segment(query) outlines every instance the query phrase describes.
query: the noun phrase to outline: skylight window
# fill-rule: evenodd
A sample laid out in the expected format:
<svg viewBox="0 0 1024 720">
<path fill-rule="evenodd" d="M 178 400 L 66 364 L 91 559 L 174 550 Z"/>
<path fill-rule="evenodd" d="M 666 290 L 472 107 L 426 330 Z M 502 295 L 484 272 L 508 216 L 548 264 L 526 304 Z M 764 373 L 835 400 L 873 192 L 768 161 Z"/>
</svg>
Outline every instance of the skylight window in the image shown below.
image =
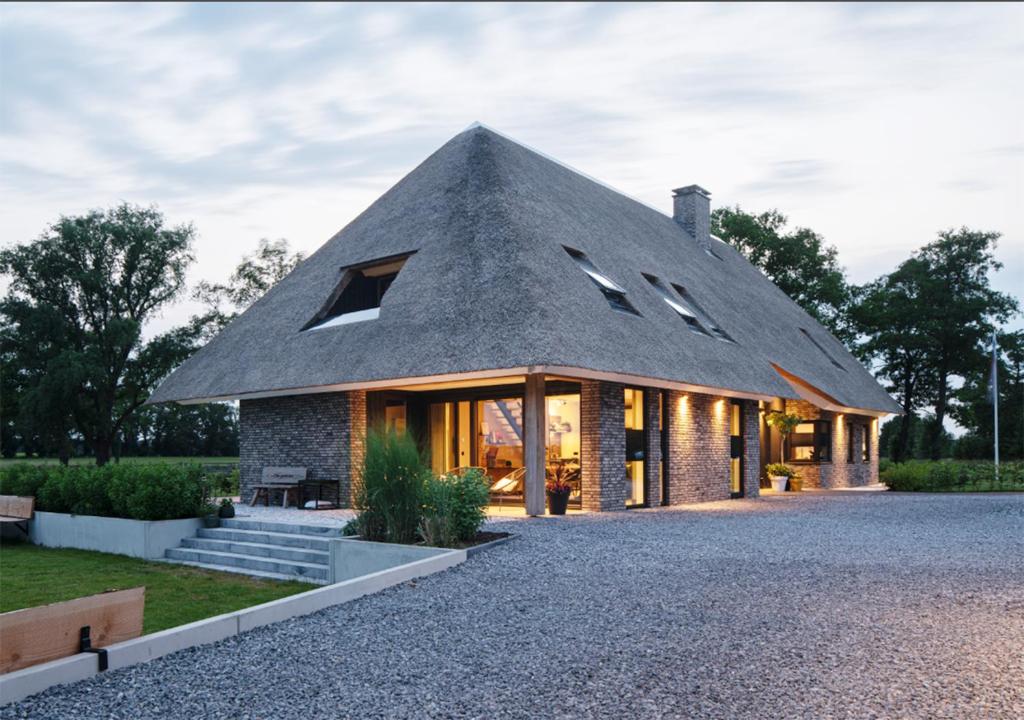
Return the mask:
<svg viewBox="0 0 1024 720">
<path fill-rule="evenodd" d="M 626 297 L 625 290 L 597 268 L 583 252 L 563 246 L 566 251 L 575 262 L 588 276 L 601 291 L 613 309 L 635 315 L 640 315 Z"/>
<path fill-rule="evenodd" d="M 329 299 L 319 313 L 302 330 L 321 329 L 371 320 L 378 318 L 382 300 L 408 258 L 408 254 L 343 268 L 341 280 Z"/>
<path fill-rule="evenodd" d="M 837 368 L 846 372 L 846 368 L 838 362 L 838 360 L 830 353 L 816 340 L 812 337 L 808 331 L 803 328 L 799 328 L 800 331 L 808 341 L 812 344 Z"/>
<path fill-rule="evenodd" d="M 704 320 L 712 335 L 724 341 L 735 343 L 733 339 L 727 332 L 722 329 L 714 319 L 693 297 L 686 288 L 676 283 L 672 283 L 673 288 L 689 307 L 693 308 Z"/>
<path fill-rule="evenodd" d="M 659 279 L 655 276 L 642 273 L 645 279 L 649 282 L 665 303 L 677 313 L 684 321 L 692 332 L 710 337 L 710 334 L 701 324 L 693 311 L 688 307 L 678 298 L 671 293 L 669 289 L 665 287 Z"/>
</svg>

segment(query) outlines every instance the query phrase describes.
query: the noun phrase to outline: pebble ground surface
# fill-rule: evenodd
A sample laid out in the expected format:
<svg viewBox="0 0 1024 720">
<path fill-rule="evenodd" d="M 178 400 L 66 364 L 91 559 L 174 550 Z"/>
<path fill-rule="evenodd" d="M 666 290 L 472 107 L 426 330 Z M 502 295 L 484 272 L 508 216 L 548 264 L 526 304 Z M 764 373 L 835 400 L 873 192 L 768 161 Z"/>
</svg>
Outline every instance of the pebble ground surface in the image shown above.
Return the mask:
<svg viewBox="0 0 1024 720">
<path fill-rule="evenodd" d="M 1024 718 L 1024 494 L 938 495 L 820 492 L 695 506 L 502 522 L 519 536 L 454 569 L 327 610 L 43 693 L 0 710 L 3 718 L 548 718 Z"/>
</svg>

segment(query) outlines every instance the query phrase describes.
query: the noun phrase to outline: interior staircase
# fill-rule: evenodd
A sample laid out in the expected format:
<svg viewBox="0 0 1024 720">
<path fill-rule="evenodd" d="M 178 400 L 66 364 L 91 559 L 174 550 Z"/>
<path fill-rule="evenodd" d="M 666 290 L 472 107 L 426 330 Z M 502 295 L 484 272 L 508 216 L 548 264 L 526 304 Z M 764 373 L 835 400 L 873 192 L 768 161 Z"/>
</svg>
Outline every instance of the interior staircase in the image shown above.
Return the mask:
<svg viewBox="0 0 1024 720">
<path fill-rule="evenodd" d="M 222 520 L 220 528 L 200 528 L 195 537 L 184 538 L 180 546 L 166 551 L 166 559 L 171 562 L 214 570 L 282 580 L 296 580 L 319 584 L 328 583 L 329 539 L 342 537 L 341 527 L 267 522 L 236 518 Z"/>
</svg>

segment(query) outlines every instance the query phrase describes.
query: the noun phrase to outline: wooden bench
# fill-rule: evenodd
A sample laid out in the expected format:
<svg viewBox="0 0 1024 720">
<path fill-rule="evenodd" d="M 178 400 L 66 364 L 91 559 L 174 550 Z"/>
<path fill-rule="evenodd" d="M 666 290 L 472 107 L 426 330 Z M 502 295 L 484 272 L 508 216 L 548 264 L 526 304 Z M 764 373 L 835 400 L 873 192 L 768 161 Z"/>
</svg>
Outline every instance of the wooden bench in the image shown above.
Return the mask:
<svg viewBox="0 0 1024 720">
<path fill-rule="evenodd" d="M 28 536 L 28 522 L 32 519 L 34 511 L 34 497 L 0 495 L 0 524 L 14 524 Z"/>
<path fill-rule="evenodd" d="M 145 587 L 107 592 L 78 599 L 0 614 L 0 673 L 5 673 L 84 652 L 96 652 L 100 671 L 107 669 L 105 646 L 142 636 Z"/>
<path fill-rule="evenodd" d="M 254 506 L 262 494 L 266 506 L 269 506 L 270 491 L 280 490 L 283 494 L 282 507 L 287 507 L 290 492 L 297 507 L 301 507 L 302 500 L 301 485 L 306 479 L 307 469 L 303 467 L 266 467 L 262 470 L 260 483 L 254 486 L 254 490 L 250 505 Z"/>
</svg>

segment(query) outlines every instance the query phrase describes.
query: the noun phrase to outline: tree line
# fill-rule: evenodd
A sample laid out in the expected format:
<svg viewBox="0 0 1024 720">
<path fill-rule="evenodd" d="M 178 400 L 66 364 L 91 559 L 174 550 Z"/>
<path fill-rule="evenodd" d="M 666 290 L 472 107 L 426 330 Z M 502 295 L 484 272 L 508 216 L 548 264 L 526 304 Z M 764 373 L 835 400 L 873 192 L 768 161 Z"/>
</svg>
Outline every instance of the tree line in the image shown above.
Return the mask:
<svg viewBox="0 0 1024 720">
<path fill-rule="evenodd" d="M 254 253 L 243 258 L 226 283 L 200 282 L 189 291 L 185 275 L 194 262 L 194 225 L 169 225 L 157 208 L 126 205 L 58 219 L 35 241 L 0 251 L 0 271 L 10 282 L 0 308 L 0 450 L 6 458 L 21 454 L 68 459 L 74 455 L 92 455 L 100 466 L 121 455 L 233 455 L 238 453 L 238 409 L 231 403 L 149 406 L 144 403 L 158 382 L 303 260 L 284 240 L 259 242 Z M 986 399 L 989 336 L 1020 311 L 1017 299 L 990 287 L 990 275 L 1001 267 L 994 255 L 999 233 L 963 229 L 943 231 L 888 273 L 862 286 L 849 283 L 835 247 L 810 228 L 789 228 L 787 218 L 776 209 L 754 215 L 738 207 L 717 209 L 712 216 L 713 232 L 741 252 L 771 280 L 847 345 L 874 373 L 903 408 L 903 414 L 882 426 L 881 452 L 898 461 L 916 457 L 989 457 L 993 438 L 991 407 Z M 1024 332 L 1000 332 L 1001 451 L 1006 459 L 1020 458 L 1024 449 Z M 163 310 L 189 293 L 204 308 L 181 326 L 148 338 L 143 331 Z M 952 417 L 967 433 L 954 441 L 944 429 L 945 420 Z"/>
</svg>

